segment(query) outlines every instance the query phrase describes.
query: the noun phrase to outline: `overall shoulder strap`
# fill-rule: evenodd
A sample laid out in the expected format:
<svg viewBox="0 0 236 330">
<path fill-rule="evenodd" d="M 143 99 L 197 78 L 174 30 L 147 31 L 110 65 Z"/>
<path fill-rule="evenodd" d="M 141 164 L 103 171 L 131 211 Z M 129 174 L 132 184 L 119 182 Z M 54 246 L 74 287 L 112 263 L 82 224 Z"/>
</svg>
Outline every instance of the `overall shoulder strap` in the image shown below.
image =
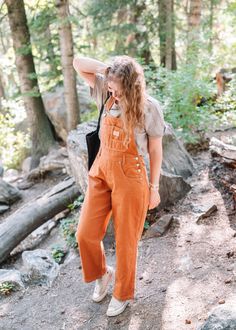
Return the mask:
<svg viewBox="0 0 236 330">
<path fill-rule="evenodd" d="M 107 91 L 107 96 L 104 102 L 103 101 L 102 99 L 102 104 L 99 115 L 97 127 L 97 131 L 99 131 L 100 127 L 100 122 L 101 118 L 104 108 L 105 103 L 106 103 L 110 96 L 111 95 L 109 91 Z"/>
</svg>

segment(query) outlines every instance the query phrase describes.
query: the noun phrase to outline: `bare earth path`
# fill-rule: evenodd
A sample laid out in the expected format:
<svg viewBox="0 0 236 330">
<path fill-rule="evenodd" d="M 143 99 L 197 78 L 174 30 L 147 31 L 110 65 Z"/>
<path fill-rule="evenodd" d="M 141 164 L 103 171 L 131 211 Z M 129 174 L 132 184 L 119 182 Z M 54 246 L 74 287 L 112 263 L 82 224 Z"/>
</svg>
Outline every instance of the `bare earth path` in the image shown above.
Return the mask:
<svg viewBox="0 0 236 330">
<path fill-rule="evenodd" d="M 236 305 L 236 242 L 235 231 L 231 228 L 222 196 L 208 178 L 210 157 L 209 152 L 203 152 L 194 158 L 196 165 L 196 170 L 193 177 L 188 179 L 192 189 L 184 199 L 168 210 L 174 214 L 174 222 L 167 234 L 162 237 L 139 241 L 136 297 L 127 308 L 125 312 L 118 317 L 108 318 L 105 314 L 112 292 L 111 285 L 108 296 L 100 303 L 93 303 L 91 299 L 94 283 L 84 284 L 82 280 L 79 254 L 72 251 L 66 261 L 61 267 L 59 275 L 51 288 L 40 286 L 31 286 L 24 291 L 15 292 L 10 297 L 0 298 L 0 330 L 7 330 L 47 330 L 108 329 L 129 329 L 194 330 L 203 323 L 211 309 L 224 300 Z M 218 211 L 197 225 L 196 221 L 200 207 L 213 203 L 217 205 Z M 115 266 L 115 250 L 106 248 L 107 263 Z M 57 241 L 58 235 L 56 228 L 53 236 L 39 246 L 46 249 L 50 241 Z"/>
</svg>

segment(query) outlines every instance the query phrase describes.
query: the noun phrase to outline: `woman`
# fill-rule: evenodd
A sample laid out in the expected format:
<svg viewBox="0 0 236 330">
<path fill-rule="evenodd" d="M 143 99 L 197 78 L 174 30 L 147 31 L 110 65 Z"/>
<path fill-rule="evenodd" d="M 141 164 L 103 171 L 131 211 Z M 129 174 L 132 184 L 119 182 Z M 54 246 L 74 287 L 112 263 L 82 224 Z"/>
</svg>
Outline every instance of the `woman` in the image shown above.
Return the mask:
<svg viewBox="0 0 236 330">
<path fill-rule="evenodd" d="M 154 208 L 160 203 L 159 186 L 160 173 L 162 160 L 162 137 L 166 128 L 159 102 L 146 93 L 146 86 L 142 67 L 131 57 L 125 55 L 115 57 L 109 66 L 97 60 L 85 57 L 74 58 L 73 67 L 89 85 L 91 89 L 91 96 L 96 100 L 99 110 L 104 106 L 99 134 L 101 142 L 98 154 L 88 174 L 88 187 L 81 210 L 76 236 L 80 253 L 84 282 L 96 281 L 92 299 L 96 302 L 100 301 L 106 296 L 109 284 L 115 274 L 115 284 L 112 297 L 107 310 L 107 316 L 114 316 L 123 312 L 128 304 L 128 300 L 134 299 L 138 246 L 148 209 Z M 102 240 L 105 234 L 111 214 L 113 218 L 116 246 L 116 270 L 107 265 Z M 148 179 L 143 156 L 149 152 L 150 166 L 150 184 Z"/>
</svg>

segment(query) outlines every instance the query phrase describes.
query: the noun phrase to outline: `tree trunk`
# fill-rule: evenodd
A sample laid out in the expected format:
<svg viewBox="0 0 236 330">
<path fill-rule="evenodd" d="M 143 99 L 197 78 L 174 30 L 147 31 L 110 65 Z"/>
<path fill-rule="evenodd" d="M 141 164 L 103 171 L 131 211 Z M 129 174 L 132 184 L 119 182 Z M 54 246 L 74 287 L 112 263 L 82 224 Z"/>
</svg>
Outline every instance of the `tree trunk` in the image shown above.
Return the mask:
<svg viewBox="0 0 236 330">
<path fill-rule="evenodd" d="M 32 201 L 22 207 L 6 219 L 4 223 L 0 225 L 0 263 L 4 261 L 9 255 L 12 250 L 33 231 L 41 225 L 57 214 L 66 209 L 67 205 L 73 202 L 80 194 L 78 187 L 75 183 L 73 178 L 69 178 L 69 179 L 60 183 L 45 193 L 44 193 L 32 202 Z"/>
<path fill-rule="evenodd" d="M 50 69 L 54 74 L 55 77 L 59 75 L 60 73 L 57 67 L 57 63 L 55 62 L 55 58 L 56 56 L 54 50 L 54 48 L 52 42 L 52 38 L 51 33 L 50 26 L 48 25 L 45 30 L 45 37 L 46 37 L 48 42 L 47 43 L 47 55 L 49 62 Z"/>
<path fill-rule="evenodd" d="M 68 132 L 73 129 L 75 129 L 77 125 L 80 121 L 80 112 L 77 93 L 76 86 L 76 75 L 75 71 L 73 67 L 73 43 L 71 25 L 69 21 L 69 5 L 68 0 L 56 0 L 56 5 L 58 14 L 59 22 L 59 30 L 60 42 L 61 56 L 62 68 L 64 80 L 64 86 L 65 100 L 67 111 L 67 130 Z"/>
<path fill-rule="evenodd" d="M 10 27 L 13 41 L 13 45 L 15 52 L 16 62 L 16 66 L 19 77 L 20 85 L 20 90 L 23 98 L 27 113 L 27 116 L 29 123 L 32 144 L 31 153 L 32 157 L 31 164 L 31 169 L 35 168 L 39 163 L 40 159 L 43 155 L 47 154 L 50 148 L 55 142 L 49 120 L 46 114 L 40 93 L 33 59 L 29 32 L 23 0 L 13 1 L 15 0 L 6 0 Z"/>
<path fill-rule="evenodd" d="M 1 22 L 2 26 L 0 28 L 0 37 L 1 45 L 3 53 L 4 54 L 8 53 L 7 52 L 7 47 L 6 47 L 4 39 L 6 38 L 6 36 L 3 31 L 4 31 L 5 25 L 5 23 L 3 27 L 3 22 Z"/>
<path fill-rule="evenodd" d="M 173 0 L 166 0 L 167 15 L 166 24 L 166 45 L 165 49 L 166 55 L 166 67 L 170 70 L 176 70 L 176 63 L 175 44 L 175 32 L 174 13 L 174 4 Z"/>
<path fill-rule="evenodd" d="M 166 11 L 167 11 L 166 7 L 166 3 L 165 0 L 160 0 L 158 1 L 159 19 L 159 32 L 160 50 L 160 64 L 165 67 L 166 63 L 166 19 L 167 15 Z"/>
<path fill-rule="evenodd" d="M 132 56 L 136 56 L 138 55 L 142 58 L 144 59 L 144 63 L 147 64 L 154 63 L 149 46 L 150 44 L 148 36 L 148 32 L 147 30 L 141 31 L 137 31 L 130 34 L 127 38 L 125 43 L 128 48 L 128 55 Z M 146 5 L 145 2 L 143 2 L 139 4 L 135 3 L 133 7 L 129 8 L 129 22 L 133 24 L 136 30 L 143 13 L 146 9 Z"/>
<path fill-rule="evenodd" d="M 190 7 L 188 13 L 188 34 L 187 55 L 187 62 L 195 61 L 196 59 L 199 47 L 199 36 L 200 30 L 201 14 L 202 0 L 190 0 Z"/>
<path fill-rule="evenodd" d="M 6 97 L 4 86 L 4 82 L 3 75 L 1 69 L 0 70 L 0 102 L 2 97 L 3 98 L 5 99 Z"/>
<path fill-rule="evenodd" d="M 128 11 L 127 5 L 126 5 L 123 7 L 118 9 L 117 12 L 117 26 L 121 26 L 125 22 L 127 21 Z M 124 41 L 123 36 L 119 35 L 121 34 L 119 32 L 116 36 L 115 49 L 115 53 L 124 52 L 125 50 L 125 45 Z"/>
<path fill-rule="evenodd" d="M 210 31 L 209 46 L 209 51 L 210 55 L 212 54 L 213 44 L 213 29 L 214 13 L 214 0 L 210 0 L 210 10 L 209 27 Z"/>
<path fill-rule="evenodd" d="M 159 14 L 159 28 L 160 50 L 160 64 L 165 67 L 171 70 L 176 70 L 177 66 L 175 46 L 175 31 L 174 8 L 174 4 L 173 0 L 158 0 Z"/>
</svg>

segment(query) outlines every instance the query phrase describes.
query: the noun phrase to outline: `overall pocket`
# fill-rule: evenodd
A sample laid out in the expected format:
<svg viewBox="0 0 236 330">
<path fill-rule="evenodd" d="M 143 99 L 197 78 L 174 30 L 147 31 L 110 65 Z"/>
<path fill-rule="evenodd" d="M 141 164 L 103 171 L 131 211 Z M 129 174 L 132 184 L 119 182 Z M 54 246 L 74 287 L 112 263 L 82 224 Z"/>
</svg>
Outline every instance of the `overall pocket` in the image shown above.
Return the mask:
<svg viewBox="0 0 236 330">
<path fill-rule="evenodd" d="M 123 143 L 125 135 L 123 128 L 113 125 L 107 125 L 105 124 L 103 128 L 103 144 L 108 148 L 111 150 L 119 151 L 123 152 L 128 149 L 125 147 Z"/>
<path fill-rule="evenodd" d="M 124 175 L 128 178 L 138 179 L 142 179 L 145 172 L 144 166 L 142 162 L 140 160 L 136 159 L 137 157 L 132 158 L 134 159 L 125 159 L 121 161 L 121 168 Z"/>
</svg>

